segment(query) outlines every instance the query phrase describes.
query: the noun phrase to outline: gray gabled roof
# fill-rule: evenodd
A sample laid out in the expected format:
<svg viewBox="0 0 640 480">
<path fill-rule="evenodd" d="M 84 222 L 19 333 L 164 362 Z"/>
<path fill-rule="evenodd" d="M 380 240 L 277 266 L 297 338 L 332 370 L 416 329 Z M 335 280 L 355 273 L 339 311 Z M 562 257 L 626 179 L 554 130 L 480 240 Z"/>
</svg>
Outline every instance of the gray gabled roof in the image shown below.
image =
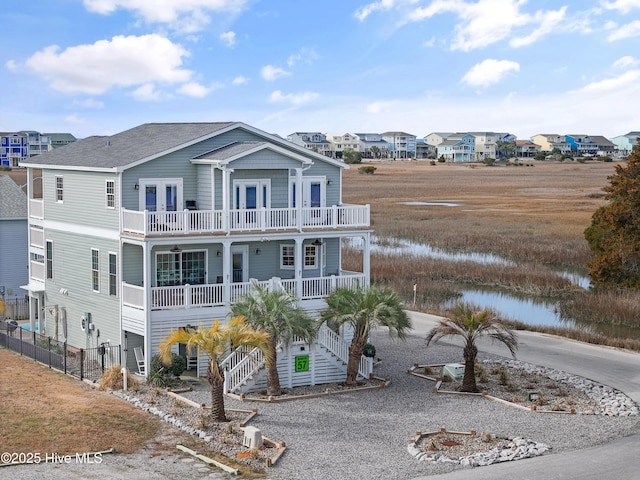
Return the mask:
<svg viewBox="0 0 640 480">
<path fill-rule="evenodd" d="M 235 124 L 235 122 L 221 122 L 217 123 L 147 123 L 111 136 L 95 136 L 71 143 L 55 150 L 25 160 L 22 165 L 38 167 L 50 166 L 65 167 L 82 167 L 96 169 L 111 169 L 128 165 L 151 157 L 206 137 Z"/>
<path fill-rule="evenodd" d="M 209 123 L 151 123 L 142 125 L 111 136 L 96 136 L 87 138 L 22 161 L 21 166 L 37 168 L 49 167 L 60 169 L 94 170 L 99 171 L 121 171 L 236 128 L 242 128 L 261 136 L 267 141 L 280 146 L 337 166 L 345 169 L 350 167 L 344 163 L 310 151 L 285 139 L 239 122 L 213 122 Z"/>
<path fill-rule="evenodd" d="M 0 219 L 26 219 L 28 215 L 27 202 L 27 197 L 25 193 L 9 176 L 0 174 Z"/>
<path fill-rule="evenodd" d="M 217 160 L 222 161 L 255 149 L 262 146 L 268 145 L 268 142 L 250 141 L 243 142 L 235 142 L 194 158 L 199 159 Z"/>
</svg>

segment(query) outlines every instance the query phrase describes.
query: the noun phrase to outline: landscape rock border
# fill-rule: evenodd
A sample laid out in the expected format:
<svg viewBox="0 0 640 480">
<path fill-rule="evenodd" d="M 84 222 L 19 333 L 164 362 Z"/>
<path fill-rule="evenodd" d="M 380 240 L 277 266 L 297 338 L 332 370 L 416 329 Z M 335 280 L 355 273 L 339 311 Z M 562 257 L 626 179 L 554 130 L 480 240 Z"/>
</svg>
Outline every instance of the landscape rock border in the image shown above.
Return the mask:
<svg viewBox="0 0 640 480">
<path fill-rule="evenodd" d="M 600 384 L 586 378 L 564 372 L 556 369 L 534 365 L 523 361 L 509 359 L 483 360 L 482 363 L 486 365 L 498 365 L 541 375 L 557 382 L 566 384 L 581 391 L 600 404 L 600 409 L 592 413 L 596 415 L 613 416 L 635 416 L 640 415 L 640 408 L 632 399 L 622 392 L 612 387 Z M 540 413 L 566 414 L 576 412 L 561 412 L 545 411 L 527 408 L 509 401 L 491 396 L 485 393 L 467 393 L 440 389 L 442 383 L 438 377 L 419 373 L 419 369 L 430 368 L 441 368 L 446 364 L 433 364 L 425 365 L 415 364 L 406 371 L 411 375 L 430 380 L 436 383 L 434 390 L 436 393 L 479 396 L 517 408 Z"/>
<path fill-rule="evenodd" d="M 484 452 L 480 452 L 458 458 L 452 458 L 438 452 L 432 452 L 426 451 L 417 445 L 423 439 L 432 436 L 444 433 L 450 435 L 457 435 L 470 437 L 477 435 L 475 431 L 465 432 L 447 431 L 444 427 L 439 431 L 425 433 L 417 432 L 416 437 L 411 440 L 407 447 L 408 452 L 417 460 L 429 463 L 449 463 L 472 467 L 485 466 L 493 464 L 533 457 L 542 455 L 551 449 L 548 445 L 528 439 L 517 437 L 505 439 L 509 441 L 501 447 L 496 447 Z"/>
</svg>

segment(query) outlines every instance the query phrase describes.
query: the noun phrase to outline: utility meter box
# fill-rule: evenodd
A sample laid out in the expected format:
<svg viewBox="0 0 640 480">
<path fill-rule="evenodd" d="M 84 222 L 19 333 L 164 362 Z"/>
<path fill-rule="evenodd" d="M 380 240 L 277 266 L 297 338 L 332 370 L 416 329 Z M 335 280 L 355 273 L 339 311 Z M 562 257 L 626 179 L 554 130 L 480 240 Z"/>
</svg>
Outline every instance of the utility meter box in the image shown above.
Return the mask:
<svg viewBox="0 0 640 480">
<path fill-rule="evenodd" d="M 453 380 L 460 380 L 463 378 L 465 369 L 464 365 L 457 363 L 452 364 L 443 365 L 442 374 L 443 377 L 448 377 Z"/>
<path fill-rule="evenodd" d="M 261 431 L 258 428 L 250 426 L 246 426 L 244 430 L 243 446 L 251 449 L 255 448 L 259 448 L 263 446 L 263 443 Z"/>
</svg>

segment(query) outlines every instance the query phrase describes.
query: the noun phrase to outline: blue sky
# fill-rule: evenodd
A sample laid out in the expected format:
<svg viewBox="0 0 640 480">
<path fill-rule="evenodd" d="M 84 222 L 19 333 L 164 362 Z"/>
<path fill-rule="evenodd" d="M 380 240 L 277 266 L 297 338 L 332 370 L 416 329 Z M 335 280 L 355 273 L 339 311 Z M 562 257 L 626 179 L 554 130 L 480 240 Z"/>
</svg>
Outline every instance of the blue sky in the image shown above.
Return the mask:
<svg viewBox="0 0 640 480">
<path fill-rule="evenodd" d="M 111 134 L 148 122 L 241 121 L 282 136 L 297 131 L 320 131 L 334 134 L 402 130 L 420 137 L 434 131 L 506 131 L 525 139 L 539 133 L 579 133 L 611 137 L 640 129 L 640 0 L 325 0 L 38 0 L 26 1 L 4 0 L 0 14 L 2 29 L 0 85 L 4 94 L 0 116 L 0 131 L 31 130 L 74 133 L 77 137 Z"/>
</svg>

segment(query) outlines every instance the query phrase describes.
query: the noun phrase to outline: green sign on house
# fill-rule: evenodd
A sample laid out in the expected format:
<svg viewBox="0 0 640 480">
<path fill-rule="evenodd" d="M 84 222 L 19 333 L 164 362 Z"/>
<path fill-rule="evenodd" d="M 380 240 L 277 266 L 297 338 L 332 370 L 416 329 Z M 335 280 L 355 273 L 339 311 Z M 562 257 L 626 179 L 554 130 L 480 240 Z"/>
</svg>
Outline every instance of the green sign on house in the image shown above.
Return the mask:
<svg viewBox="0 0 640 480">
<path fill-rule="evenodd" d="M 308 371 L 309 369 L 309 357 L 308 355 L 304 355 L 302 356 L 296 356 L 295 359 L 295 372 L 299 372 Z"/>
</svg>

